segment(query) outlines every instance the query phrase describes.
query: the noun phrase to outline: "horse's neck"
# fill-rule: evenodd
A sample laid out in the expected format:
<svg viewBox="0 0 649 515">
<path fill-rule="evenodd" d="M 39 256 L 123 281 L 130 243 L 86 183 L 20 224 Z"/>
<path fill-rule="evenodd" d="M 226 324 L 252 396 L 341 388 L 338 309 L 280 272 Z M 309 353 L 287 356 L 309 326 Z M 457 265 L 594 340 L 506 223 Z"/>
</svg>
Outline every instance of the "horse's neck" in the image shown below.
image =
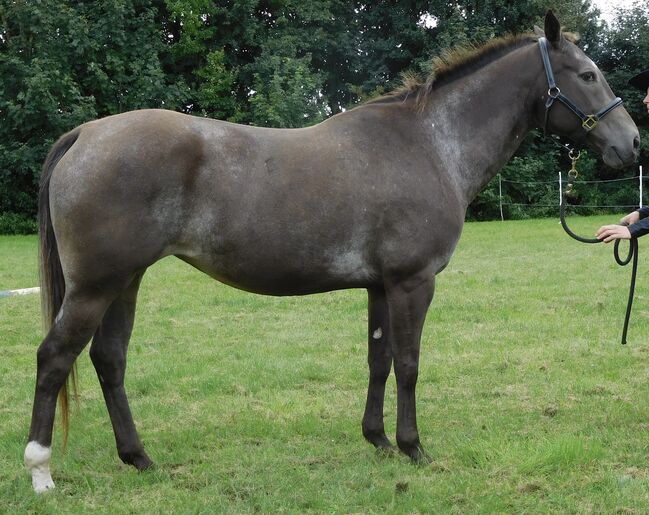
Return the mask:
<svg viewBox="0 0 649 515">
<path fill-rule="evenodd" d="M 539 88 L 540 56 L 538 66 L 534 60 L 534 45 L 529 45 L 514 51 L 472 74 L 440 87 L 431 100 L 426 115 L 426 128 L 430 133 L 434 152 L 438 160 L 435 166 L 447 172 L 467 206 L 512 156 L 533 124 L 532 101 L 535 90 Z"/>
</svg>

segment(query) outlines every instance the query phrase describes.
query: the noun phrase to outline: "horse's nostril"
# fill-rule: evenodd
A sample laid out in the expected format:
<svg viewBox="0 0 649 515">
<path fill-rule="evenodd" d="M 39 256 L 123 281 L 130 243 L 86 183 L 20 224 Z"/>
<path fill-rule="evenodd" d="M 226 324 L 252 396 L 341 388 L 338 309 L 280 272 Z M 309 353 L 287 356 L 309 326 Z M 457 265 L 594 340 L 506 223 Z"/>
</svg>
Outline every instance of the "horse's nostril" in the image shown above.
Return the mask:
<svg viewBox="0 0 649 515">
<path fill-rule="evenodd" d="M 633 144 L 634 150 L 638 150 L 640 147 L 640 140 L 639 136 L 636 136 L 634 139 Z"/>
</svg>

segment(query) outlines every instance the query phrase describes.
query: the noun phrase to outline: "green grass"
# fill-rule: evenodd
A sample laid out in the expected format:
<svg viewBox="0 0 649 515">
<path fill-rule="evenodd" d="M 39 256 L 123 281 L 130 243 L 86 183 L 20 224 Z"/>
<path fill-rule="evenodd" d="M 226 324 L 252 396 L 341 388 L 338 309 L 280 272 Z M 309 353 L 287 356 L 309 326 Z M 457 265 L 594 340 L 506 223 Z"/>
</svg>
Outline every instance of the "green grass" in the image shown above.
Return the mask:
<svg viewBox="0 0 649 515">
<path fill-rule="evenodd" d="M 299 298 L 275 298 L 250 295 L 216 283 L 178 260 L 165 258 L 145 275 L 129 357 L 127 388 L 140 435 L 157 468 L 141 474 L 119 462 L 105 405 L 86 350 L 80 358 L 81 409 L 72 416 L 69 448 L 64 455 L 60 450 L 60 431 L 56 431 L 52 469 L 56 490 L 36 497 L 21 462 L 30 420 L 35 371 L 35 351 L 41 339 L 38 296 L 0 298 L 0 512 L 77 513 L 91 510 L 106 513 L 321 512 L 396 513 L 646 513 L 649 500 L 649 308 L 646 253 L 641 252 L 637 295 L 627 347 L 619 345 L 630 271 L 614 264 L 611 246 L 579 244 L 565 236 L 556 220 L 468 223 L 450 266 L 438 278 L 436 295 L 424 330 L 418 389 L 418 419 L 422 442 L 435 460 L 428 466 L 413 466 L 403 456 L 379 456 L 362 438 L 360 426 L 366 391 L 366 293 L 360 289 Z M 0 237 L 0 290 L 36 286 L 36 237 Z M 393 440 L 396 410 L 394 376 L 388 382 L 385 411 L 387 432 Z M 572 219 L 574 229 L 585 235 L 617 217 Z"/>
</svg>

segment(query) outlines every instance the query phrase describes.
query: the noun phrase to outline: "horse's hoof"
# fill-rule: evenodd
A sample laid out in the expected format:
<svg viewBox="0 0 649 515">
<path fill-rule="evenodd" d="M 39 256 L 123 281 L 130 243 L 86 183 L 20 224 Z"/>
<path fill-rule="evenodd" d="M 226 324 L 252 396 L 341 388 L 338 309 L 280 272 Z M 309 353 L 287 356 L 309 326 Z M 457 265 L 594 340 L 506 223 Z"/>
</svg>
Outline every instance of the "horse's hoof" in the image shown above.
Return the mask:
<svg viewBox="0 0 649 515">
<path fill-rule="evenodd" d="M 428 465 L 433 461 L 430 455 L 426 452 L 418 441 L 412 444 L 408 444 L 400 443 L 398 448 L 411 459 L 414 464 L 421 465 Z"/>
<path fill-rule="evenodd" d="M 377 450 L 385 449 L 388 450 L 393 450 L 395 447 L 385 435 L 382 435 L 382 437 L 370 442 L 377 448 Z"/>
<path fill-rule="evenodd" d="M 138 471 L 143 471 L 153 467 L 153 462 L 149 458 L 142 450 L 138 452 L 126 453 L 119 453 L 120 458 L 125 464 L 134 466 Z"/>
<path fill-rule="evenodd" d="M 420 447 L 419 447 L 418 452 L 414 456 L 410 456 L 414 464 L 419 465 L 430 465 L 433 461 L 432 457 Z"/>
<path fill-rule="evenodd" d="M 394 447 L 383 431 L 373 431 L 364 429 L 363 434 L 366 440 L 373 444 L 377 449 L 389 449 Z"/>
<path fill-rule="evenodd" d="M 134 463 L 133 464 L 139 472 L 141 472 L 155 468 L 155 464 L 145 455 L 143 457 Z"/>
<path fill-rule="evenodd" d="M 377 446 L 375 450 L 378 457 L 385 458 L 393 456 L 397 454 L 399 449 L 395 446 L 391 445 L 387 446 Z"/>
</svg>

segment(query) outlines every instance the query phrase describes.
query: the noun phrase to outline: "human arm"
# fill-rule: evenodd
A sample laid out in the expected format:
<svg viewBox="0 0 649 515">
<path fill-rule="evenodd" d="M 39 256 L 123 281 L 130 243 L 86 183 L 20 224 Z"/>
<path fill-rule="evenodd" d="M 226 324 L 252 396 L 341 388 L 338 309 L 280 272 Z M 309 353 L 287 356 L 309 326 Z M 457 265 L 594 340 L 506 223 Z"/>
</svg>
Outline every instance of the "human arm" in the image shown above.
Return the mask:
<svg viewBox="0 0 649 515">
<path fill-rule="evenodd" d="M 636 223 L 648 217 L 649 217 L 649 207 L 642 207 L 637 210 L 630 213 L 621 219 L 620 223 L 624 225 L 631 225 Z"/>
<path fill-rule="evenodd" d="M 595 236 L 606 243 L 618 239 L 629 239 L 633 237 L 639 237 L 649 233 L 649 207 L 644 207 L 630 213 L 620 220 L 621 225 L 606 225 L 599 228 Z"/>
</svg>

